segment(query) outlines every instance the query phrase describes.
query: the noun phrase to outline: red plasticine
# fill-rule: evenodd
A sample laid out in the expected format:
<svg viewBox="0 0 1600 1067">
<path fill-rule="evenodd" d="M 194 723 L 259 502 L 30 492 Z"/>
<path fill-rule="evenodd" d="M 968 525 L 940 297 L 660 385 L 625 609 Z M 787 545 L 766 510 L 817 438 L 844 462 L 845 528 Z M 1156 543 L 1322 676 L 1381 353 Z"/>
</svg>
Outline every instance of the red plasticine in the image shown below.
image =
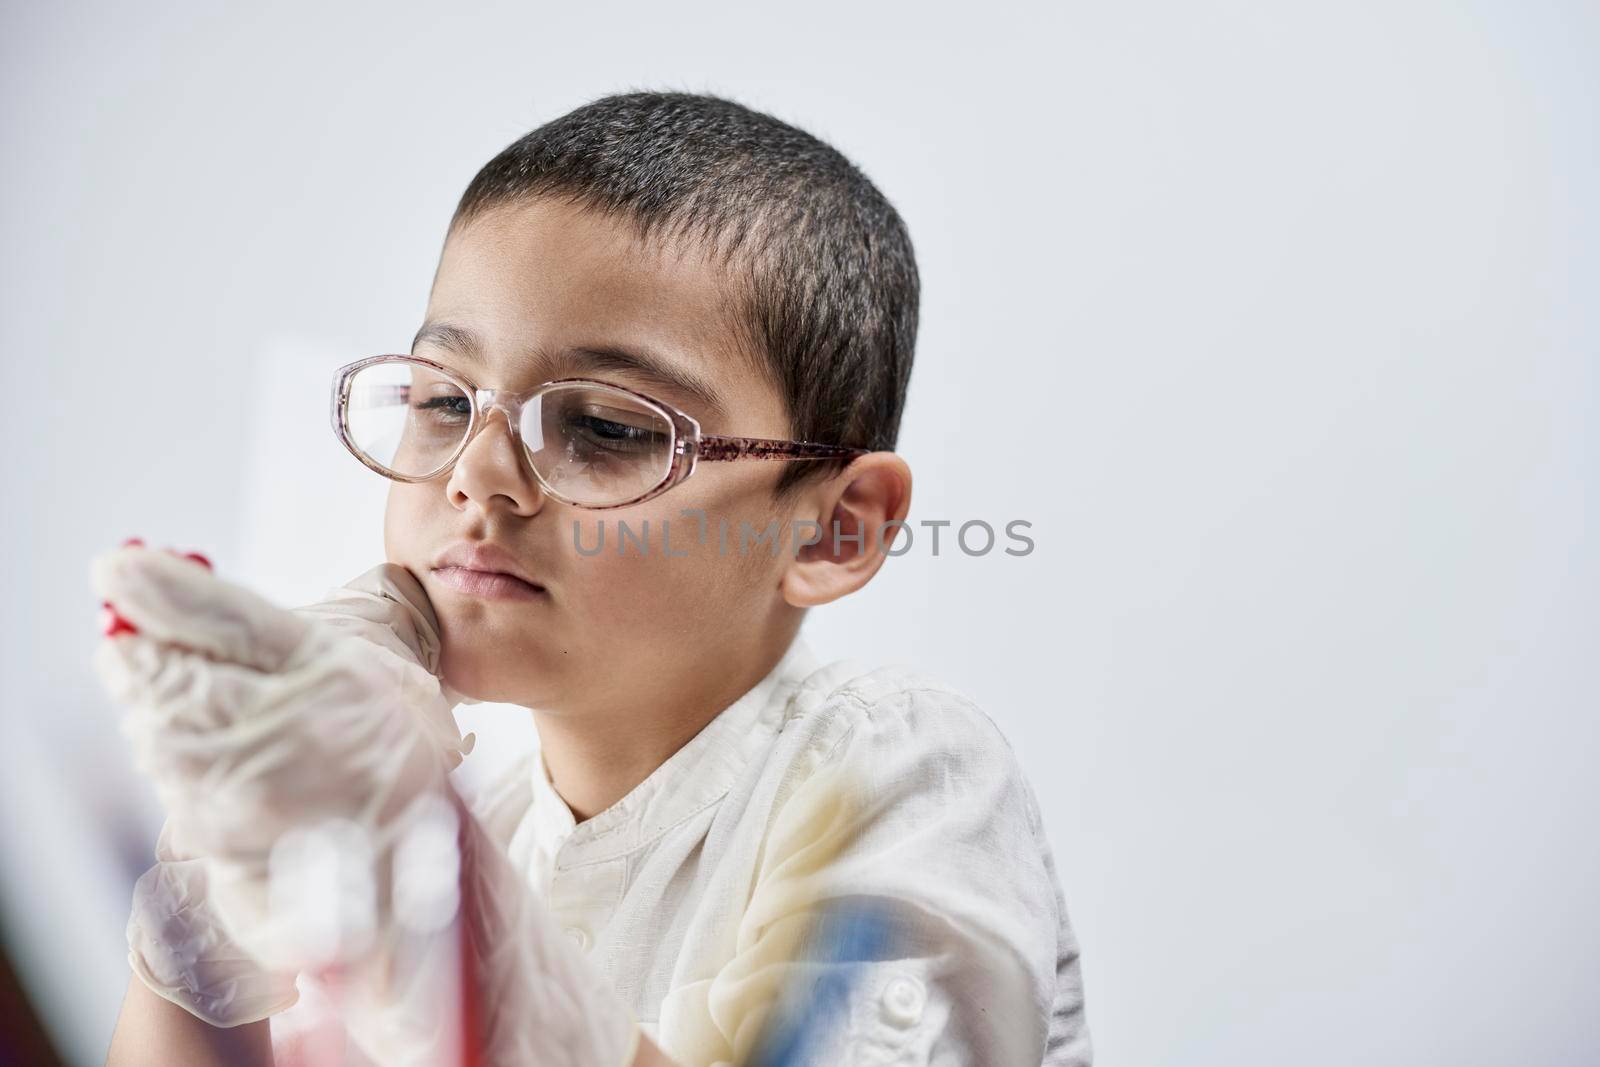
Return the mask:
<svg viewBox="0 0 1600 1067">
<path fill-rule="evenodd" d="M 102 603 L 101 624 L 103 636 L 113 637 L 123 633 L 136 634 L 138 630 L 134 626 L 116 612 L 109 601 Z"/>
</svg>

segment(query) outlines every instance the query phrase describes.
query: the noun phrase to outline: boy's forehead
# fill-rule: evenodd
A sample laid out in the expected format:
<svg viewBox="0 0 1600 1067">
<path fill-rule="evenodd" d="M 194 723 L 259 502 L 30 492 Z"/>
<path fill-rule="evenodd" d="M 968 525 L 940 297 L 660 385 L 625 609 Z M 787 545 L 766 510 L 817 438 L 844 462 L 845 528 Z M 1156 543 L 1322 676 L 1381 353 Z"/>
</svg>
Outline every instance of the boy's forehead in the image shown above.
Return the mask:
<svg viewBox="0 0 1600 1067">
<path fill-rule="evenodd" d="M 733 343 L 734 300 L 725 272 L 691 253 L 644 248 L 625 224 L 579 208 L 540 200 L 529 205 L 497 209 L 467 224 L 446 242 L 429 302 L 429 319 L 438 314 L 473 314 L 477 328 L 508 339 L 534 332 L 554 341 L 558 334 L 602 332 L 636 334 L 634 339 L 697 349 Z"/>
<path fill-rule="evenodd" d="M 582 362 L 582 354 L 614 349 L 653 358 L 715 390 L 727 411 L 758 403 L 749 390 L 766 390 L 762 375 L 734 330 L 739 305 L 728 273 L 691 246 L 644 246 L 624 221 L 550 199 L 493 209 L 453 231 L 446 241 L 414 353 L 432 356 L 472 344 L 479 352 L 453 352 L 503 375 L 564 374 Z"/>
</svg>

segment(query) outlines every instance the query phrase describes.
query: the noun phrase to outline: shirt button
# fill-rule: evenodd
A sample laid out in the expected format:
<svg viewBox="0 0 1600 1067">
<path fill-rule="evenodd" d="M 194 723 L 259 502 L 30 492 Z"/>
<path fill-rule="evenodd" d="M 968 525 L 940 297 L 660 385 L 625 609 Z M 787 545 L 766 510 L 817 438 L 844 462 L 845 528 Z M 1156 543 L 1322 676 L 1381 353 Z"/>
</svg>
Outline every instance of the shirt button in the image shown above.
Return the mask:
<svg viewBox="0 0 1600 1067">
<path fill-rule="evenodd" d="M 565 932 L 578 947 L 582 951 L 587 952 L 591 946 L 591 938 L 589 932 L 582 926 L 575 925 L 566 928 Z"/>
<path fill-rule="evenodd" d="M 881 1008 L 885 1020 L 896 1027 L 910 1027 L 920 1019 L 925 1003 L 925 992 L 921 983 L 913 977 L 901 975 L 895 977 L 887 983 L 881 997 Z"/>
</svg>

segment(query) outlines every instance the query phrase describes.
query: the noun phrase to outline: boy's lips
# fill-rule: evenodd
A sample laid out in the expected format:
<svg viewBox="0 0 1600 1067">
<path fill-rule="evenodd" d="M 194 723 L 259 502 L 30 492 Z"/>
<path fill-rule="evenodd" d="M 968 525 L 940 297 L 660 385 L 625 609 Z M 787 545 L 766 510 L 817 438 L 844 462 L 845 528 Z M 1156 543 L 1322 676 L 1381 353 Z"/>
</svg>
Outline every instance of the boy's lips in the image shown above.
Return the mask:
<svg viewBox="0 0 1600 1067">
<path fill-rule="evenodd" d="M 545 588 L 530 576 L 511 552 L 489 542 L 460 541 L 451 545 L 432 562 L 432 572 L 437 579 L 456 589 L 469 594 L 494 599 L 530 599 L 544 595 Z"/>
<path fill-rule="evenodd" d="M 435 568 L 433 574 L 438 580 L 459 591 L 488 599 L 525 600 L 537 599 L 546 595 L 544 589 L 502 572 L 481 571 L 458 567 Z"/>
</svg>

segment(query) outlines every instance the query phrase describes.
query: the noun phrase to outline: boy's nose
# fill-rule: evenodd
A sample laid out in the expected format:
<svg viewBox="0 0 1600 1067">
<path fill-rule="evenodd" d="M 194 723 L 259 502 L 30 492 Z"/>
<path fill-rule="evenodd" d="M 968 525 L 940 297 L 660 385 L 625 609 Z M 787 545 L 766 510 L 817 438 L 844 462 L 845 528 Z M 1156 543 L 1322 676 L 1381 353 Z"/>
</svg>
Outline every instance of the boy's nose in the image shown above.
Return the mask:
<svg viewBox="0 0 1600 1067">
<path fill-rule="evenodd" d="M 519 442 L 511 426 L 509 412 L 497 406 L 487 411 L 482 425 L 456 462 L 446 486 L 446 493 L 452 504 L 461 510 L 472 502 L 487 510 L 496 507 L 504 507 L 519 515 L 532 515 L 542 507 L 544 496 L 542 488 L 529 470 Z"/>
</svg>

